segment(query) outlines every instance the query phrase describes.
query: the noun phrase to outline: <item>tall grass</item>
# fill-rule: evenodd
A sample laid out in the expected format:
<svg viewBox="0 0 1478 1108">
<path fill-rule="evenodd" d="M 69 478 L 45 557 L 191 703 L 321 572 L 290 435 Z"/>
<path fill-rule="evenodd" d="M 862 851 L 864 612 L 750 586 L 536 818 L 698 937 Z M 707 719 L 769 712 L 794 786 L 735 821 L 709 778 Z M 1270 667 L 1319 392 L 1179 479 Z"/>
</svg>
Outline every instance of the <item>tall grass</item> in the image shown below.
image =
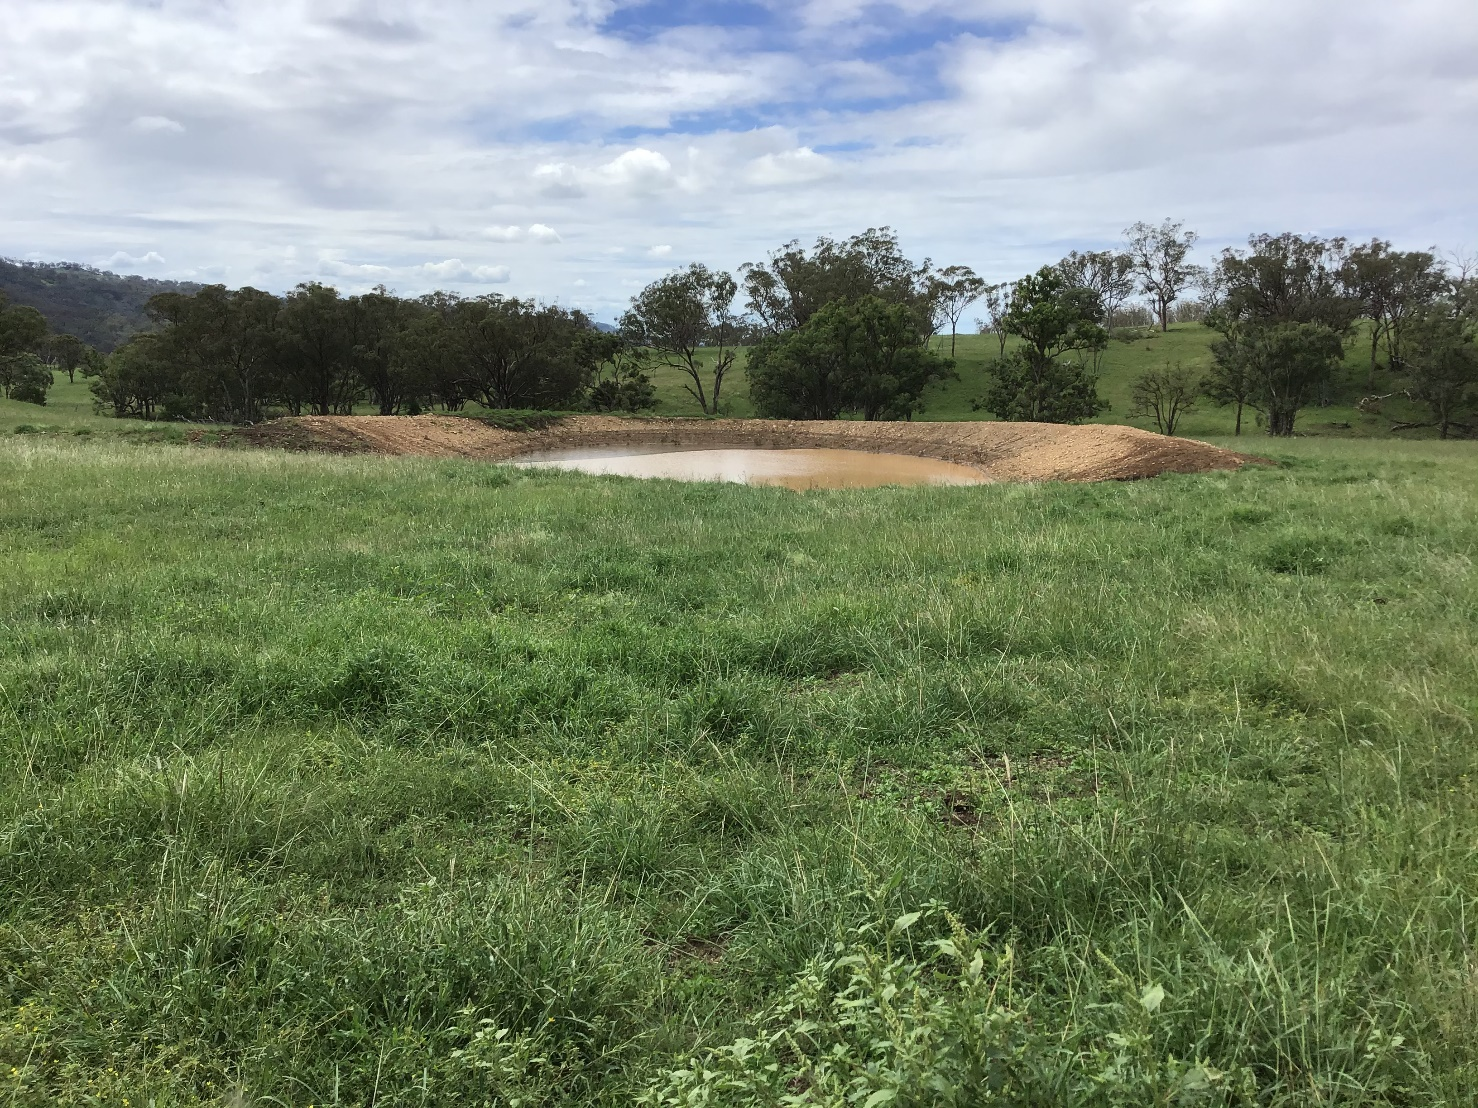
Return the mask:
<svg viewBox="0 0 1478 1108">
<path fill-rule="evenodd" d="M 825 976 L 837 942 L 867 965 L 895 919 L 940 902 L 1010 983 L 998 998 L 1034 1074 L 1037 1101 L 1303 1104 L 1471 1104 L 1476 1092 L 1474 709 L 1478 694 L 1475 454 L 1460 444 L 1279 443 L 1277 467 L 1128 484 L 818 492 L 647 482 L 424 460 L 295 456 L 21 436 L 0 449 L 0 1041 L 0 1096 L 15 1104 L 307 1104 L 628 1103 L 695 1059 L 775 1030 L 777 1006 Z M 925 1015 L 891 1026 L 927 1037 L 976 1012 L 927 943 L 951 934 L 936 911 L 885 952 Z M 1198 1065 L 1231 1077 L 1192 1089 L 1183 1083 Z M 829 1050 L 853 1033 L 819 1019 Z"/>
</svg>

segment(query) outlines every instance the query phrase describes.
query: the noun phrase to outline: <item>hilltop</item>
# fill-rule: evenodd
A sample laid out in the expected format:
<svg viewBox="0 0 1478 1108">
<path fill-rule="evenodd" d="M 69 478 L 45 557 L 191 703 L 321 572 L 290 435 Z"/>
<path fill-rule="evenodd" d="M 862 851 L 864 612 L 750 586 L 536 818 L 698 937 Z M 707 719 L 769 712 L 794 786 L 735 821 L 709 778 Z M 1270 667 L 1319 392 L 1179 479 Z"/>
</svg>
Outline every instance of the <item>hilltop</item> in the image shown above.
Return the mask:
<svg viewBox="0 0 1478 1108">
<path fill-rule="evenodd" d="M 135 275 L 121 275 L 73 262 L 46 263 L 0 258 L 0 289 L 12 302 L 36 308 L 45 316 L 53 331 L 74 334 L 101 351 L 111 351 L 127 336 L 150 326 L 144 307 L 151 296 L 167 292 L 193 292 L 202 287 L 196 283 L 153 279 Z"/>
</svg>

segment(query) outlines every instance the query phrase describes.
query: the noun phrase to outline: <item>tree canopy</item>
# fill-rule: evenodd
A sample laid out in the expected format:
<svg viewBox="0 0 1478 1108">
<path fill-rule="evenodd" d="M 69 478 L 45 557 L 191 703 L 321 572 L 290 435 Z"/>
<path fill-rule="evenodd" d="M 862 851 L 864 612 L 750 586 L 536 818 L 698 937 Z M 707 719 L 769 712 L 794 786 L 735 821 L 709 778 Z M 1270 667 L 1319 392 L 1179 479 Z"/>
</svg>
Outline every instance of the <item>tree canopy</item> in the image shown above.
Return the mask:
<svg viewBox="0 0 1478 1108">
<path fill-rule="evenodd" d="M 926 348 L 912 307 L 871 296 L 831 301 L 796 330 L 767 337 L 750 349 L 746 367 L 752 400 L 759 415 L 792 419 L 835 419 L 850 411 L 870 420 L 907 417 L 920 410 L 924 388 L 952 372 L 952 363 Z"/>
</svg>

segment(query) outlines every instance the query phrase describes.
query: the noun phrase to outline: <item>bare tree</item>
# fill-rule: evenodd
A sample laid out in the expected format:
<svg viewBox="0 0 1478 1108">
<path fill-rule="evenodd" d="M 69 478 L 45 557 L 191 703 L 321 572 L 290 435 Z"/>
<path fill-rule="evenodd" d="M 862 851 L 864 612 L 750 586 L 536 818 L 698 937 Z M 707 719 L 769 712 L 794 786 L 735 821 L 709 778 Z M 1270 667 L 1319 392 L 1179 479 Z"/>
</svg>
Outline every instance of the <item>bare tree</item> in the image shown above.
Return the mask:
<svg viewBox="0 0 1478 1108">
<path fill-rule="evenodd" d="M 1162 370 L 1147 370 L 1133 382 L 1131 394 L 1132 405 L 1127 414 L 1131 416 L 1150 415 L 1162 435 L 1173 436 L 1181 417 L 1192 410 L 1203 389 L 1202 380 L 1193 372 L 1178 362 L 1173 368 L 1168 365 Z"/>
<path fill-rule="evenodd" d="M 1200 268 L 1188 262 L 1188 256 L 1199 236 L 1195 231 L 1184 231 L 1182 222 L 1166 219 L 1159 227 L 1140 221 L 1125 230 L 1128 249 L 1141 292 L 1150 297 L 1162 330 L 1168 330 L 1169 308 L 1186 288 L 1198 282 L 1202 275 Z"/>
<path fill-rule="evenodd" d="M 954 265 L 943 269 L 929 279 L 929 292 L 938 316 L 942 316 L 951 323 L 951 358 L 955 357 L 958 323 L 966 308 L 980 298 L 986 289 L 986 283 L 967 266 Z"/>
</svg>

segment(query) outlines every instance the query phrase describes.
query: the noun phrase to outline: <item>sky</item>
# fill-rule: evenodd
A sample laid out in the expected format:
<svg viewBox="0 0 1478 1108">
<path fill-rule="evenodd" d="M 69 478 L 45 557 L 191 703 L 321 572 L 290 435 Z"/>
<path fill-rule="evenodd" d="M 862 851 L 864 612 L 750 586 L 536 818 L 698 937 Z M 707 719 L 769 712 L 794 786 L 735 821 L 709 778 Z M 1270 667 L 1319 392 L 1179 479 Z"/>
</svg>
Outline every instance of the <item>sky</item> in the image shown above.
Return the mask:
<svg viewBox="0 0 1478 1108">
<path fill-rule="evenodd" d="M 282 290 L 315 279 L 353 292 L 381 284 L 408 295 L 436 289 L 537 297 L 613 319 L 642 285 L 692 260 L 732 270 L 788 242 L 891 225 L 911 257 L 969 266 L 992 280 L 1011 279 L 1074 250 L 1113 247 L 1131 222 L 1175 217 L 1201 234 L 1200 260 L 1259 231 L 1390 238 L 1404 248 L 1478 249 L 1478 3 L 1459 0 L 542 0 L 6 0 L 0 8 L 0 256 L 78 261 L 119 272 Z"/>
</svg>

